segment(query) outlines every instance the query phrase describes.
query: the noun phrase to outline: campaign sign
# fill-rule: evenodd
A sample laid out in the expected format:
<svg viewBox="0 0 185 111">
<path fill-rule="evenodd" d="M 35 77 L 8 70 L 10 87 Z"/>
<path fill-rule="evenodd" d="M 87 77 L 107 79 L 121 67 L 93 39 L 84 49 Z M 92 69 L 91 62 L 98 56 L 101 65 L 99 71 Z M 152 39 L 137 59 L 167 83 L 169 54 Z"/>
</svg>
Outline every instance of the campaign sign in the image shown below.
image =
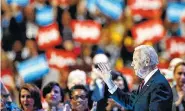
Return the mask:
<svg viewBox="0 0 185 111">
<path fill-rule="evenodd" d="M 163 0 L 128 0 L 128 5 L 131 10 L 132 15 L 135 16 L 139 15 L 140 16 L 144 18 L 149 18 L 160 17 L 160 16 L 162 12 L 162 10 Z"/>
<path fill-rule="evenodd" d="M 180 57 L 180 56 L 185 54 L 185 38 L 181 37 L 170 37 L 168 40 L 167 38 L 166 45 L 167 50 L 172 58 L 176 57 Z"/>
<path fill-rule="evenodd" d="M 22 78 L 23 78 L 24 82 L 28 83 L 41 78 L 49 72 L 49 68 L 46 58 L 44 54 L 40 55 L 36 57 L 32 58 L 28 60 L 26 60 L 17 64 L 17 68 L 18 72 Z"/>
<path fill-rule="evenodd" d="M 73 20 L 71 23 L 71 25 L 73 33 L 73 39 L 79 42 L 86 43 L 98 43 L 98 42 L 100 38 L 101 25 L 98 23 L 92 20 L 88 20 L 82 21 Z"/>
<path fill-rule="evenodd" d="M 52 24 L 48 26 L 44 26 L 39 28 L 38 33 L 36 39 L 38 45 L 41 50 L 45 50 L 45 49 L 53 47 L 57 45 L 61 44 L 62 38 L 61 40 L 60 34 L 58 29 L 58 25 L 55 23 Z"/>
<path fill-rule="evenodd" d="M 6 87 L 6 88 L 10 89 L 14 87 L 15 83 L 14 82 L 13 72 L 9 69 L 1 69 L 1 80 Z"/>
<path fill-rule="evenodd" d="M 54 12 L 52 7 L 50 6 L 46 6 L 42 7 L 36 8 L 36 22 L 39 26 L 43 26 L 50 25 L 52 22 L 53 24 L 54 18 Z"/>
<path fill-rule="evenodd" d="M 181 15 L 182 15 L 184 11 L 182 10 L 185 10 L 185 3 L 171 2 L 169 3 L 168 4 L 166 14 L 167 14 L 167 18 L 170 22 L 175 23 L 179 23 Z"/>
<path fill-rule="evenodd" d="M 49 66 L 55 68 L 60 69 L 65 68 L 69 66 L 72 66 L 76 64 L 76 55 L 72 52 L 65 51 L 63 50 L 55 49 L 51 49 L 47 51 L 46 54 L 48 60 Z"/>
<path fill-rule="evenodd" d="M 164 28 L 161 20 L 148 20 L 150 21 L 143 22 L 139 24 L 134 26 L 131 31 L 133 36 L 135 40 L 135 44 L 137 45 L 142 44 L 148 42 L 155 44 L 155 43 L 159 41 L 163 38 L 164 38 L 166 32 Z"/>
<path fill-rule="evenodd" d="M 184 36 L 185 38 L 185 9 L 183 13 L 184 14 L 182 14 L 180 22 L 180 26 L 181 36 Z"/>
<path fill-rule="evenodd" d="M 135 75 L 133 70 L 132 69 L 128 67 L 123 67 L 125 68 L 122 68 L 118 71 L 121 72 L 126 79 L 128 83 L 129 89 L 132 89 L 135 81 L 138 81 L 136 79 L 136 75 Z"/>
<path fill-rule="evenodd" d="M 19 6 L 25 7 L 26 6 L 30 3 L 30 0 L 6 0 L 6 3 L 10 4 L 14 3 L 18 5 Z"/>
<path fill-rule="evenodd" d="M 98 9 L 104 14 L 109 17 L 115 20 L 119 19 L 123 11 L 123 7 L 124 9 L 123 4 L 124 6 L 123 2 L 121 2 L 118 0 L 119 1 L 115 0 L 96 0 L 96 4 Z"/>
<path fill-rule="evenodd" d="M 66 6 L 68 6 L 70 1 L 68 0 L 57 0 L 59 5 Z"/>
<path fill-rule="evenodd" d="M 86 8 L 90 11 L 88 12 L 95 13 L 97 8 L 96 5 L 96 0 L 87 0 L 86 7 Z"/>
</svg>

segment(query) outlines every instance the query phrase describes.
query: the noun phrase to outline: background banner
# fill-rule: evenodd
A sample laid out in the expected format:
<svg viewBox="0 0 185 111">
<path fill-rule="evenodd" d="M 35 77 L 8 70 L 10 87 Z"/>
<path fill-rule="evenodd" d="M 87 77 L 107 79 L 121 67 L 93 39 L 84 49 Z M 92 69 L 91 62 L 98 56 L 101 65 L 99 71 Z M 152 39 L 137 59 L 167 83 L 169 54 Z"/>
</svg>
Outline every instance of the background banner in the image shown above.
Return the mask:
<svg viewBox="0 0 185 111">
<path fill-rule="evenodd" d="M 164 28 L 161 20 L 147 20 L 149 21 L 143 22 L 134 26 L 131 31 L 132 31 L 133 36 L 135 40 L 135 44 L 137 45 L 142 44 L 148 42 L 155 44 L 155 43 L 159 41 L 163 38 L 165 37 L 165 32 L 166 32 Z"/>
<path fill-rule="evenodd" d="M 65 68 L 69 66 L 75 65 L 76 63 L 76 56 L 73 52 L 69 52 L 64 50 L 55 49 L 51 49 L 47 51 L 46 54 L 48 60 L 49 66 L 55 68 L 60 69 Z"/>
<path fill-rule="evenodd" d="M 104 14 L 109 17 L 116 20 L 119 19 L 123 11 L 124 5 L 123 1 L 117 0 L 96 0 L 96 4 L 98 9 Z"/>
<path fill-rule="evenodd" d="M 98 42 L 100 38 L 101 25 L 100 24 L 96 22 L 91 20 L 87 20 L 83 21 L 73 20 L 71 23 L 73 34 L 73 39 L 79 42 L 90 43 L 98 43 Z"/>
<path fill-rule="evenodd" d="M 172 2 L 168 3 L 166 14 L 168 15 L 166 15 L 168 20 L 169 21 L 173 23 L 179 23 L 181 16 L 185 11 L 185 3 Z"/>
<path fill-rule="evenodd" d="M 166 40 L 166 46 L 167 50 L 172 58 L 176 57 L 180 57 L 180 56 L 185 54 L 185 38 L 181 37 L 172 37 Z"/>
<path fill-rule="evenodd" d="M 36 8 L 36 16 L 35 14 L 36 18 L 35 16 L 36 20 L 36 23 L 41 26 L 51 25 L 49 24 L 53 23 L 54 19 L 54 15 L 53 8 L 50 6 L 46 6 L 42 7 Z"/>
<path fill-rule="evenodd" d="M 30 0 L 6 0 L 6 3 L 10 4 L 14 3 L 18 5 L 19 6 L 25 7 L 26 6 L 32 1 Z"/>
<path fill-rule="evenodd" d="M 28 60 L 26 60 L 17 64 L 17 69 L 21 77 L 23 78 L 24 82 L 28 83 L 43 77 L 45 75 L 49 72 L 49 68 L 46 58 L 44 54 L 40 55 L 36 57 L 32 58 Z"/>
<path fill-rule="evenodd" d="M 40 49 L 45 50 L 49 48 L 51 48 L 57 45 L 61 44 L 62 39 L 59 32 L 58 25 L 55 23 L 52 24 L 48 26 L 40 27 L 38 31 L 37 38 L 36 36 L 37 43 Z"/>
<path fill-rule="evenodd" d="M 132 15 L 135 16 L 139 15 L 140 16 L 144 18 L 157 18 L 155 17 L 159 18 L 162 12 L 162 10 L 163 0 L 128 0 L 128 5 L 131 10 Z"/>
</svg>

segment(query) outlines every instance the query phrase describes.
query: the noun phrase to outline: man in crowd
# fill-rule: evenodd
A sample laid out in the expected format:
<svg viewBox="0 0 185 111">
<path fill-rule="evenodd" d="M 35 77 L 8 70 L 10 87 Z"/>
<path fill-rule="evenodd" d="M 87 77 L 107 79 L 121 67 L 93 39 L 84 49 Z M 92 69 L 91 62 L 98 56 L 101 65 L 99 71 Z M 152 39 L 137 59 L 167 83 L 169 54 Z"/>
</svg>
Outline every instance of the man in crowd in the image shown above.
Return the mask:
<svg viewBox="0 0 185 111">
<path fill-rule="evenodd" d="M 122 91 L 115 85 L 111 78 L 111 74 L 110 73 L 111 71 L 107 63 L 99 63 L 98 66 L 97 71 L 101 72 L 101 74 L 100 75 L 109 88 L 109 92 L 113 95 L 110 96 L 117 102 L 127 109 L 134 111 L 171 111 L 172 109 L 173 96 L 171 88 L 168 82 L 163 75 L 162 75 L 157 67 L 158 61 L 158 56 L 156 52 L 152 46 L 146 45 L 143 45 L 136 47 L 134 52 L 132 64 L 131 65 L 134 69 L 137 76 L 142 79 L 143 82 L 140 85 L 137 92 L 133 92 L 129 94 Z"/>
</svg>

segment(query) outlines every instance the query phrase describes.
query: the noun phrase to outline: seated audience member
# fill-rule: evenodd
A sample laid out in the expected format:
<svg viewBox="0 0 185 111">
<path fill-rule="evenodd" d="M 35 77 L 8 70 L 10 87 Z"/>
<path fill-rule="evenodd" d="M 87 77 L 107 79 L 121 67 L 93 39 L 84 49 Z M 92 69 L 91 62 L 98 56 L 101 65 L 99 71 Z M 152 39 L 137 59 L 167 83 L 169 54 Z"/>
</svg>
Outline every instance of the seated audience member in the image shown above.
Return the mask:
<svg viewBox="0 0 185 111">
<path fill-rule="evenodd" d="M 73 86 L 70 90 L 70 95 L 71 101 L 70 99 L 71 107 L 72 111 L 90 111 L 88 107 L 88 91 L 85 86 L 81 85 L 77 85 Z"/>
<path fill-rule="evenodd" d="M 22 110 L 25 111 L 42 111 L 43 109 L 42 110 L 41 95 L 40 90 L 36 85 L 32 84 L 24 84 L 21 88 L 19 92 L 19 102 Z"/>
<path fill-rule="evenodd" d="M 53 110 L 57 111 L 61 111 L 63 110 L 63 106 L 62 102 L 64 101 L 64 96 L 63 91 L 59 84 L 55 82 L 51 82 L 49 83 L 44 87 L 42 92 L 43 94 L 43 96 L 48 104 L 48 109 L 46 110 L 50 111 L 54 111 Z"/>
<path fill-rule="evenodd" d="M 173 93 L 173 99 L 175 107 L 174 106 L 173 111 L 185 111 L 185 62 L 181 62 L 177 64 L 174 69 L 174 79 L 176 83 L 176 85 L 174 85 L 172 89 Z"/>
</svg>

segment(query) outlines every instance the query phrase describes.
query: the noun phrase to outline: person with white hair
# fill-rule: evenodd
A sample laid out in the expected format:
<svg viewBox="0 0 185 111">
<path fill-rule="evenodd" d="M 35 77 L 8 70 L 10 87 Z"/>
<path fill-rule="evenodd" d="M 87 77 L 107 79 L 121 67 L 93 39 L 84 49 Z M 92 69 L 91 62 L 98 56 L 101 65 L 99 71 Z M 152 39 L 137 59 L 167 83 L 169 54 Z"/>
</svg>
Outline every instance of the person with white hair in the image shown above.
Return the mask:
<svg viewBox="0 0 185 111">
<path fill-rule="evenodd" d="M 101 72 L 100 76 L 104 81 L 107 85 L 109 89 L 108 90 L 111 94 L 111 98 L 112 98 L 126 109 L 128 109 L 134 111 L 171 111 L 172 109 L 173 97 L 172 90 L 168 82 L 164 76 L 162 75 L 157 67 L 158 61 L 158 56 L 155 50 L 152 46 L 146 45 L 142 45 L 137 47 L 136 46 L 133 56 L 133 60 L 131 65 L 134 69 L 137 76 L 142 79 L 142 83 L 139 86 L 138 90 L 135 92 L 129 93 L 125 93 L 125 92 L 120 90 L 116 84 L 112 81 L 110 72 L 111 72 L 110 68 L 107 64 L 103 63 L 99 63 L 98 65 L 97 72 Z"/>
<path fill-rule="evenodd" d="M 94 70 L 96 70 L 95 66 L 96 67 L 95 65 L 102 62 L 103 63 L 107 63 L 108 61 L 108 57 L 104 54 L 96 54 L 93 58 L 93 62 L 92 66 L 91 77 L 92 81 L 90 83 L 90 90 L 93 90 L 92 100 L 97 101 L 103 98 L 104 94 L 103 96 L 104 90 L 103 92 L 104 84 L 102 84 L 103 82 L 99 76 L 99 74 Z"/>
<path fill-rule="evenodd" d="M 97 71 L 96 73 L 95 68 L 96 70 L 95 65 L 102 62 L 103 63 L 107 63 L 108 61 L 108 57 L 104 54 L 97 54 L 93 57 L 92 70 L 91 75 L 92 81 L 93 82 L 97 79 L 99 78 L 99 74 L 97 74 Z M 90 83 L 92 84 L 94 83 Z M 98 79 L 98 81 L 99 81 L 99 80 Z"/>
<path fill-rule="evenodd" d="M 69 73 L 67 85 L 69 90 L 70 89 L 74 86 L 77 85 L 86 85 L 86 73 L 82 70 L 77 69 L 75 70 L 74 70 Z"/>
<path fill-rule="evenodd" d="M 165 77 L 168 81 L 172 87 L 176 84 L 176 80 L 175 82 L 174 77 L 173 71 L 174 73 L 174 67 L 179 63 L 185 61 L 181 58 L 173 58 L 170 62 L 168 69 L 160 69 L 161 72 Z"/>
<path fill-rule="evenodd" d="M 107 87 L 105 87 L 105 85 L 103 81 L 100 77 L 98 73 L 96 71 L 96 67 L 95 65 L 102 62 L 105 63 L 107 63 L 109 59 L 108 58 L 105 54 L 101 53 L 96 54 L 93 58 L 92 69 L 92 70 L 90 74 L 91 80 L 89 87 L 91 92 L 92 92 L 90 96 L 91 96 L 91 100 L 94 101 L 93 104 L 94 109 L 96 109 L 98 111 L 104 111 L 106 107 L 107 103 L 107 99 L 108 100 L 105 96 L 107 96 L 104 94 L 107 94 L 107 90 L 106 92 Z"/>
</svg>

